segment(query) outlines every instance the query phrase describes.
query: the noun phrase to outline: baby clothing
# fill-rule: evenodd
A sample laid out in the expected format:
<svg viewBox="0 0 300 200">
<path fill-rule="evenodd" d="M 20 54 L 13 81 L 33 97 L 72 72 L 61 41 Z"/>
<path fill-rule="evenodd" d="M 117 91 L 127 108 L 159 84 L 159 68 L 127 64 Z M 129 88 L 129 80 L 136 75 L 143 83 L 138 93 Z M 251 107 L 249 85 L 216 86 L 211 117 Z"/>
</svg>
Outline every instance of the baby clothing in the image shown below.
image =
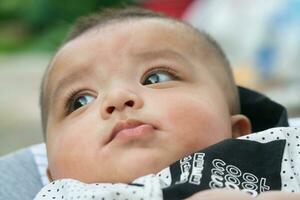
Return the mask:
<svg viewBox="0 0 300 200">
<path fill-rule="evenodd" d="M 64 199 L 62 200 L 81 199 L 122 200 L 126 199 L 135 200 L 155 200 L 163 199 L 170 200 L 183 199 L 188 197 L 197 192 L 208 189 L 225 188 L 243 191 L 255 197 L 260 193 L 272 190 L 279 190 L 289 192 L 300 192 L 300 128 L 292 127 L 286 128 L 275 128 L 241 137 L 237 139 L 228 139 L 179 160 L 157 174 L 152 174 L 138 178 L 130 184 L 115 184 L 103 183 L 87 184 L 71 179 L 64 179 L 55 181 L 45 186 L 36 196 L 35 200 Z"/>
</svg>

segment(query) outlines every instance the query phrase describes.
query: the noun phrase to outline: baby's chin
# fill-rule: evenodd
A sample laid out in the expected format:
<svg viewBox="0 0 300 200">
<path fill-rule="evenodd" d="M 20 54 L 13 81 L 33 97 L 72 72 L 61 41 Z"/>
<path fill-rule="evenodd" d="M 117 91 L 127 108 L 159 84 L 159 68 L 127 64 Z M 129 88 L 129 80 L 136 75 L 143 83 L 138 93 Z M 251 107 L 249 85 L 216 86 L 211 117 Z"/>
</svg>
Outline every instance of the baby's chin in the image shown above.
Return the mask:
<svg viewBox="0 0 300 200">
<path fill-rule="evenodd" d="M 169 165 L 165 164 L 162 164 L 153 166 L 145 165 L 142 163 L 138 163 L 138 166 L 134 166 L 130 168 L 123 168 L 121 167 L 115 170 L 107 172 L 108 173 L 101 173 L 99 174 L 95 173 L 83 174 L 85 173 L 63 174 L 60 175 L 56 174 L 52 174 L 48 175 L 49 182 L 62 179 L 72 179 L 77 180 L 81 182 L 89 184 L 96 183 L 131 183 L 138 178 L 144 176 L 151 174 L 156 174 L 167 167 Z"/>
<path fill-rule="evenodd" d="M 173 159 L 147 159 L 143 158 L 141 159 L 135 159 L 134 161 L 129 159 L 126 161 L 130 163 L 122 163 L 122 160 L 119 160 L 119 165 L 114 167 L 115 168 L 108 169 L 107 166 L 104 170 L 107 172 L 99 174 L 98 179 L 92 181 L 100 182 L 115 183 L 131 183 L 138 178 L 144 176 L 151 174 L 156 174 L 172 164 L 174 162 Z"/>
<path fill-rule="evenodd" d="M 151 174 L 156 174 L 162 170 L 169 166 L 174 162 L 182 157 L 182 155 L 167 154 L 164 152 L 158 152 L 151 150 L 146 149 L 142 149 L 137 152 L 133 153 L 130 152 L 126 154 L 124 153 L 116 157 L 109 157 L 106 159 L 101 159 L 101 162 L 94 162 L 81 164 L 78 162 L 74 164 L 56 165 L 52 163 L 52 177 L 55 181 L 55 179 L 71 178 L 85 183 L 130 183 L 140 177 Z"/>
<path fill-rule="evenodd" d="M 140 163 L 140 167 L 141 169 L 138 170 L 132 169 L 121 170 L 117 172 L 113 173 L 108 176 L 107 175 L 99 177 L 98 179 L 88 180 L 86 180 L 82 179 L 82 182 L 91 183 L 131 183 L 138 178 L 151 174 L 156 174 L 168 166 L 162 166 L 150 168 L 151 167 L 145 168 L 142 167 L 144 167 L 142 163 Z"/>
</svg>

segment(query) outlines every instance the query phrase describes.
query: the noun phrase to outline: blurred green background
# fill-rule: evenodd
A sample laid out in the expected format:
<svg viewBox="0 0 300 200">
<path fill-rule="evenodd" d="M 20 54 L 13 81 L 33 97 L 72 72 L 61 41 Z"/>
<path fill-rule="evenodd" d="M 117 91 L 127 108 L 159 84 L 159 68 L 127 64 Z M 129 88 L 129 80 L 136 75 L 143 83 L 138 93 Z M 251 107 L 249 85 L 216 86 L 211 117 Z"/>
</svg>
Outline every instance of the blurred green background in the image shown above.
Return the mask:
<svg viewBox="0 0 300 200">
<path fill-rule="evenodd" d="M 128 0 L 87 0 L 83 1 L 63 0 L 0 0 L 0 156 L 20 148 L 33 144 L 41 142 L 43 138 L 40 123 L 38 101 L 40 84 L 42 75 L 53 53 L 64 39 L 71 25 L 77 17 L 93 12 L 97 11 L 105 7 L 118 7 L 128 5 L 136 5 L 138 1 Z"/>
<path fill-rule="evenodd" d="M 128 5 L 136 5 L 138 1 L 130 0 L 89 0 L 83 1 L 63 0 L 65 1 L 57 0 L 0 0 L 0 53 L 11 53 L 28 51 L 33 52 L 45 52 L 52 53 L 57 47 L 65 36 L 70 26 L 78 16 L 81 16 L 101 9 L 107 7 L 118 7 Z"/>
</svg>

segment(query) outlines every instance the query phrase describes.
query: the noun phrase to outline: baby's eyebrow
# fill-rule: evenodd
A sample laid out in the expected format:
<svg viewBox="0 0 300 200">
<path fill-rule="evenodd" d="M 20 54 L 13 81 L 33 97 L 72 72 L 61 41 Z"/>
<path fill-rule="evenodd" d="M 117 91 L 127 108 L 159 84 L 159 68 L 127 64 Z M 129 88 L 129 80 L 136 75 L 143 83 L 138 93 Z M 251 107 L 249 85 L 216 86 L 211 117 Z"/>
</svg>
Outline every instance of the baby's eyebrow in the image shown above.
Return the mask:
<svg viewBox="0 0 300 200">
<path fill-rule="evenodd" d="M 154 58 L 165 57 L 179 59 L 185 61 L 187 61 L 185 57 L 179 53 L 171 49 L 161 49 L 159 50 L 143 51 L 135 53 L 136 57 L 144 59 L 150 60 Z"/>
<path fill-rule="evenodd" d="M 53 91 L 50 99 L 55 99 L 59 97 L 61 93 L 63 93 L 68 86 L 76 81 L 76 82 L 81 80 L 85 78 L 83 77 L 87 77 L 82 73 L 85 72 L 84 74 L 86 74 L 87 70 L 88 72 L 89 70 L 85 68 L 82 68 L 80 69 L 70 73 L 66 76 L 61 79 L 60 79 L 56 85 L 56 87 Z"/>
</svg>

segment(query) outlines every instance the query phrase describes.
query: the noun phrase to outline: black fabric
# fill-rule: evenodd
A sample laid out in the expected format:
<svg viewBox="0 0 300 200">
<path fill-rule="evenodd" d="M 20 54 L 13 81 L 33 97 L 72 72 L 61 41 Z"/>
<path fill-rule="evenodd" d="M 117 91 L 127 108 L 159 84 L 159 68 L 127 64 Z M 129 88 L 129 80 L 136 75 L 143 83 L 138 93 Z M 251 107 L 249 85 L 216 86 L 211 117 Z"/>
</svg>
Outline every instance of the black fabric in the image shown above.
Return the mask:
<svg viewBox="0 0 300 200">
<path fill-rule="evenodd" d="M 281 177 L 280 175 L 282 158 L 285 144 L 285 140 L 277 140 L 264 144 L 253 141 L 230 139 L 228 139 L 184 158 L 176 162 L 170 166 L 172 181 L 171 186 L 163 189 L 163 197 L 167 200 L 177 200 L 186 198 L 199 191 L 215 188 L 228 188 L 241 190 L 255 196 L 261 192 L 264 192 L 270 190 L 281 190 Z"/>
<path fill-rule="evenodd" d="M 252 132 L 257 132 L 265 130 L 270 128 L 277 127 L 289 127 L 287 112 L 285 108 L 279 104 L 273 101 L 267 97 L 259 93 L 249 89 L 241 87 L 238 87 L 239 91 L 241 106 L 241 113 L 247 116 L 250 120 L 252 124 Z"/>
</svg>

